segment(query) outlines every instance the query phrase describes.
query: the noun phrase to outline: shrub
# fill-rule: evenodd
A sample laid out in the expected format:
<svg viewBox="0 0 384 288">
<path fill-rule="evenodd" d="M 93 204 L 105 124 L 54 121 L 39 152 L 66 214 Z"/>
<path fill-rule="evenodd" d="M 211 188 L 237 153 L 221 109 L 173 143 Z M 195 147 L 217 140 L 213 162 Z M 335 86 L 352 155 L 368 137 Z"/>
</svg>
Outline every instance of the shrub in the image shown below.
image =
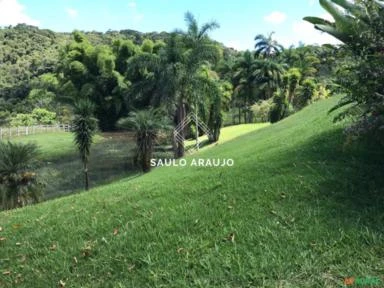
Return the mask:
<svg viewBox="0 0 384 288">
<path fill-rule="evenodd" d="M 296 96 L 293 100 L 293 105 L 296 109 L 300 110 L 311 102 L 313 98 L 316 93 L 317 86 L 315 82 L 311 79 L 309 78 L 304 80 L 301 86 L 299 87 L 298 92 Z"/>
<path fill-rule="evenodd" d="M 289 115 L 289 105 L 284 92 L 280 90 L 279 90 L 277 91 L 276 91 L 273 97 L 273 103 L 272 107 L 270 111 L 270 119 L 271 123 L 273 123 L 277 122 L 286 117 Z"/>
<path fill-rule="evenodd" d="M 272 99 L 267 99 L 269 100 L 261 100 L 251 106 L 251 110 L 253 115 L 253 118 L 254 122 L 259 122 L 257 123 L 264 122 L 269 122 L 270 120 L 270 116 L 271 110 L 273 106 L 273 102 Z"/>
<path fill-rule="evenodd" d="M 28 144 L 7 142 L 0 142 L 0 193 L 1 207 L 4 209 L 10 209 L 23 206 L 30 203 L 38 202 L 42 193 L 43 185 L 39 180 L 33 168 L 38 154 L 38 149 L 36 145 L 29 143 Z"/>
<path fill-rule="evenodd" d="M 14 127 L 23 126 L 29 126 L 34 125 L 37 123 L 35 118 L 33 118 L 32 114 L 28 114 L 20 113 L 13 116 L 10 121 L 10 125 Z"/>
<path fill-rule="evenodd" d="M 32 112 L 32 116 L 36 121 L 39 124 L 47 124 L 45 125 L 51 124 L 55 124 L 56 114 L 55 112 L 51 112 L 43 108 L 35 108 Z"/>
</svg>

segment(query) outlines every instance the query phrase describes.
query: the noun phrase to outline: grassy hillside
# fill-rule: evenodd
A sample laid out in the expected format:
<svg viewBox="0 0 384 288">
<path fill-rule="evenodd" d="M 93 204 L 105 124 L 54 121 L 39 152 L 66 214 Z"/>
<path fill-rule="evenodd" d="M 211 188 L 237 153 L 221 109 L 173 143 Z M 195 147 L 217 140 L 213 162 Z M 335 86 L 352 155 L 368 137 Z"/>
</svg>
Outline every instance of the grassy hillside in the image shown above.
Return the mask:
<svg viewBox="0 0 384 288">
<path fill-rule="evenodd" d="M 46 133 L 12 138 L 12 141 L 23 142 L 23 143 L 32 142 L 39 146 L 40 153 L 39 158 L 39 168 L 37 172 L 45 184 L 44 195 L 44 199 L 49 199 L 78 192 L 84 189 L 82 166 L 78 153 L 73 141 L 73 134 L 66 132 L 56 132 L 54 133 Z M 132 177 L 141 173 L 133 164 L 133 159 L 135 143 L 131 133 L 106 133 L 96 135 L 91 151 L 90 164 L 90 181 L 91 187 L 96 187 L 126 177 Z M 250 132 L 264 127 L 268 124 L 244 124 L 236 126 L 223 128 L 219 144 L 223 143 Z M 201 137 L 202 144 L 206 143 L 207 137 Z M 195 141 L 186 141 L 194 145 Z M 205 148 L 213 147 L 214 145 L 203 147 Z"/>
<path fill-rule="evenodd" d="M 127 179 L 77 195 L 67 197 L 18 210 L 0 213 L 0 287 L 61 287 L 98 287 L 341 287 L 345 277 L 380 277 L 384 273 L 383 202 L 382 152 L 343 145 L 342 126 L 332 124 L 332 116 L 327 116 L 327 112 L 338 99 L 330 99 L 313 105 L 279 123 L 251 133 L 188 157 L 188 163 L 193 157 L 216 158 L 234 158 L 234 167 L 168 167 L 158 168 L 145 176 Z"/>
</svg>

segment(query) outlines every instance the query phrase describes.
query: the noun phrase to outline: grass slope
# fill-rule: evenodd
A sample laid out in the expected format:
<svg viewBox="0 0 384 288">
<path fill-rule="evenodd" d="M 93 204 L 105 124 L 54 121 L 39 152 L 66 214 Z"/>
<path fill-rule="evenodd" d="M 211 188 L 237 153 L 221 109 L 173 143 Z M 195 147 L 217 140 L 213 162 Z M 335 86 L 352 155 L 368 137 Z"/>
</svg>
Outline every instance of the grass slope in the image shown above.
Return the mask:
<svg viewBox="0 0 384 288">
<path fill-rule="evenodd" d="M 0 213 L 0 287 L 57 287 L 65 283 L 65 287 L 341 287 L 346 276 L 362 277 L 366 276 L 379 277 L 384 274 L 383 201 L 382 153 L 356 147 L 344 147 L 341 126 L 332 124 L 327 112 L 338 99 L 330 99 L 315 104 L 279 123 L 241 137 L 188 157 L 234 158 L 234 167 L 209 168 L 197 167 L 167 167 L 159 168 L 144 176 L 125 180 L 78 195 L 58 199 L 18 210 Z"/>
</svg>

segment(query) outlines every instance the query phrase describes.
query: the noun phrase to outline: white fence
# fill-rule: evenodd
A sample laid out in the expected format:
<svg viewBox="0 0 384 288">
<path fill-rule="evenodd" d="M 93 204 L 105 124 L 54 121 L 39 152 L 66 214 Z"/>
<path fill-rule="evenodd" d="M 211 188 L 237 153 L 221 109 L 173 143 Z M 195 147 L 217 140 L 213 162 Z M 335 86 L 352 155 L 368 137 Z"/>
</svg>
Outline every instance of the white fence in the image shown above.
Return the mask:
<svg viewBox="0 0 384 288">
<path fill-rule="evenodd" d="M 0 127 L 0 140 L 2 139 L 15 137 L 19 136 L 23 136 L 36 134 L 40 133 L 55 132 L 59 131 L 70 132 L 72 127 L 68 124 L 58 124 L 56 125 L 38 125 L 32 126 L 10 127 Z"/>
</svg>

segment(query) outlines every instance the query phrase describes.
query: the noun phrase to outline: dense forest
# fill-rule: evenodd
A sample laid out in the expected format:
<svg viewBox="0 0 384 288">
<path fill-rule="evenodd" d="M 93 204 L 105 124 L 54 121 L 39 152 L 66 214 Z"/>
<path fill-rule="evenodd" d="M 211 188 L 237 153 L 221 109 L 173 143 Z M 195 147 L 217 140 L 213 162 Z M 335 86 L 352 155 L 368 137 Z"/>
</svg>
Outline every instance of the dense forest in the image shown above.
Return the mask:
<svg viewBox="0 0 384 288">
<path fill-rule="evenodd" d="M 0 33 L 1 42 L 0 57 L 0 121 L 2 126 L 25 126 L 35 124 L 70 123 L 79 111 L 95 118 L 100 131 L 112 131 L 140 125 L 127 120 L 134 114 L 143 127 L 149 127 L 145 121 L 161 113 L 164 126 L 183 127 L 179 139 L 196 138 L 203 133 L 197 124 L 184 127 L 184 122 L 191 111 L 198 116 L 211 132 L 208 136 L 211 143 L 219 139 L 221 127 L 235 124 L 261 122 L 277 122 L 319 99 L 323 99 L 335 94 L 346 95 L 335 109 L 354 103 L 352 107 L 341 111 L 335 120 L 352 117 L 356 120 L 350 131 L 355 136 L 371 130 L 376 133 L 381 131 L 380 109 L 381 93 L 375 90 L 378 86 L 377 80 L 382 70 L 372 70 L 372 66 L 381 67 L 380 57 L 370 55 L 379 52 L 381 48 L 368 43 L 381 43 L 375 37 L 380 34 L 381 5 L 368 2 L 363 5 L 323 1 L 322 5 L 335 19 L 334 23 L 315 17 L 305 17 L 318 29 L 339 39 L 345 45 L 304 45 L 284 47 L 274 39 L 274 31 L 266 35 L 256 33 L 253 51 L 238 51 L 228 48 L 209 37 L 210 32 L 221 27 L 215 21 L 200 24 L 190 12 L 185 13 L 186 30 L 179 29 L 169 33 L 142 33 L 130 30 L 110 31 L 104 33 L 75 31 L 71 33 L 58 33 L 25 25 L 1 28 Z M 185 145 L 173 139 L 173 146 L 176 158 L 184 155 Z M 343 9 L 361 20 L 361 24 L 357 24 L 339 9 Z M 79 102 L 89 101 L 88 110 L 77 110 Z M 367 94 L 376 93 L 374 98 L 364 99 Z M 363 33 L 367 39 L 361 40 Z M 137 113 L 144 110 L 149 113 Z M 372 17 L 365 17 L 368 12 Z"/>
<path fill-rule="evenodd" d="M 109 31 L 105 33 L 89 32 L 57 33 L 22 24 L 12 27 L 5 27 L 0 30 L 0 101 L 1 111 L 0 120 L 2 126 L 21 126 L 39 123 L 70 122 L 72 115 L 72 104 L 75 99 L 88 95 L 96 105 L 96 116 L 103 131 L 114 130 L 118 119 L 126 115 L 131 111 L 152 106 L 157 106 L 169 96 L 177 78 L 168 86 L 156 82 L 166 83 L 164 72 L 162 68 L 166 65 L 181 77 L 179 81 L 186 81 L 176 69 L 183 69 L 187 73 L 197 73 L 196 81 L 206 81 L 196 96 L 186 90 L 182 100 L 188 104 L 185 108 L 189 111 L 198 108 L 207 123 L 211 113 L 221 114 L 225 124 L 256 122 L 277 121 L 296 111 L 316 99 L 328 97 L 332 89 L 332 75 L 335 70 L 335 61 L 338 50 L 330 46 L 304 46 L 285 49 L 273 39 L 273 33 L 267 36 L 259 35 L 255 38 L 255 51 L 236 51 L 208 38 L 208 30 L 218 28 L 216 24 L 209 27 L 201 26 L 200 31 L 193 16 L 189 15 L 188 30 L 184 33 L 142 33 L 131 30 Z M 220 99 L 216 99 L 211 95 L 216 90 L 220 95 Z M 219 109 L 217 104 L 208 107 L 216 102 L 221 102 Z M 196 55 L 188 55 L 193 49 Z"/>
<path fill-rule="evenodd" d="M 337 39 L 339 44 L 282 46 L 274 32 L 260 34 L 255 26 L 252 50 L 238 51 L 211 39 L 211 32 L 221 27 L 218 22 L 199 23 L 191 12 L 184 13 L 185 26 L 169 32 L 143 33 L 131 30 L 99 32 L 74 31 L 70 33 L 60 33 L 22 24 L 0 28 L 0 211 L 0 277 L 0 287 L 359 287 L 378 287 L 383 283 L 384 211 L 384 149 L 384 0 L 319 0 L 327 19 L 309 15 L 302 19 L 313 28 Z M 228 5 L 213 5 L 215 16 L 228 11 Z M 298 16 L 291 0 L 286 9 L 291 20 Z M 36 133 L 28 133 L 30 126 L 42 129 Z M 56 130 L 59 123 L 65 123 L 65 131 Z M 231 24 L 245 23 L 231 17 Z M 205 8 L 205 1 L 193 1 Z M 250 17 L 257 17 L 253 8 Z M 239 0 L 238 8 L 244 9 Z"/>
</svg>

